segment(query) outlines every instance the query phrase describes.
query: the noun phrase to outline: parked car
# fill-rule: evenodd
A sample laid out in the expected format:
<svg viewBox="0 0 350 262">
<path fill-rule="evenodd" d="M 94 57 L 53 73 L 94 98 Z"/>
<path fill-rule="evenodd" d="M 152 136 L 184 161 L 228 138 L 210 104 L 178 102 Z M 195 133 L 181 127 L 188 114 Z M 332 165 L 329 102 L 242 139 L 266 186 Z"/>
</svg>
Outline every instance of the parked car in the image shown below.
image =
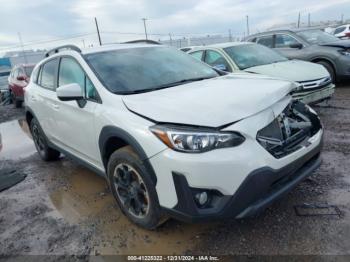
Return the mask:
<svg viewBox="0 0 350 262">
<path fill-rule="evenodd" d="M 304 60 L 317 63 L 323 65 L 328 71 L 334 81 L 339 81 L 343 79 L 350 79 L 350 41 L 346 40 L 340 40 L 333 35 L 329 34 L 317 29 L 295 29 L 293 30 L 278 30 L 265 32 L 249 36 L 246 40 L 251 42 L 255 42 L 275 49 L 288 58 Z"/>
<path fill-rule="evenodd" d="M 233 72 L 240 70 L 247 72 L 267 75 L 281 78 L 299 83 L 300 87 L 298 91 L 294 92 L 293 97 L 300 100 L 305 103 L 316 103 L 330 98 L 334 92 L 334 85 L 331 81 L 330 75 L 324 67 L 316 64 L 299 60 L 289 60 L 273 50 L 261 45 L 247 42 L 230 42 L 195 48 L 188 52 L 192 56 L 197 59 L 204 62 L 217 69 L 229 72 Z"/>
<path fill-rule="evenodd" d="M 335 29 L 333 33 L 337 38 L 344 39 L 350 39 L 350 24 L 345 24 L 347 25 L 343 25 L 336 28 Z"/>
<path fill-rule="evenodd" d="M 119 44 L 79 50 L 76 46 L 65 46 L 48 53 L 46 58 L 36 66 L 25 92 L 26 118 L 39 154 L 43 160 L 57 160 L 61 152 L 85 165 L 106 178 L 111 190 L 123 213 L 135 223 L 145 228 L 154 228 L 168 216 L 187 221 L 198 221 L 230 217 L 241 218 L 256 214 L 275 200 L 289 191 L 319 166 L 323 131 L 319 118 L 310 107 L 292 99 L 290 94 L 296 86 L 291 82 L 249 74 L 234 75 L 228 74 L 220 76 L 215 70 L 183 52 L 167 46 L 146 44 Z"/>
<path fill-rule="evenodd" d="M 28 84 L 32 71 L 35 65 L 33 64 L 21 64 L 13 67 L 11 71 L 11 73 L 8 78 L 8 83 L 12 98 L 12 100 L 16 108 L 17 108 L 21 107 L 24 100 L 24 89 Z"/>
</svg>

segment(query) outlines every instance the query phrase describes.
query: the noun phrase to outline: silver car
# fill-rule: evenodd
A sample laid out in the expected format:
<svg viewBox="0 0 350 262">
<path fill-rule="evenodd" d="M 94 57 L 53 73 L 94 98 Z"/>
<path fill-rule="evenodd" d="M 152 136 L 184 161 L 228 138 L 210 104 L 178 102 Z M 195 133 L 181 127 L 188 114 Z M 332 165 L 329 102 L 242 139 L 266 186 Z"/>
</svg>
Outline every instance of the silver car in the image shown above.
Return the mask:
<svg viewBox="0 0 350 262">
<path fill-rule="evenodd" d="M 255 42 L 275 49 L 288 58 L 299 59 L 314 62 L 323 65 L 329 72 L 334 82 L 346 79 L 350 79 L 350 40 L 340 40 L 334 36 L 317 29 L 295 29 L 291 30 L 282 30 L 270 31 L 252 35 L 246 38 L 246 41 Z"/>
</svg>

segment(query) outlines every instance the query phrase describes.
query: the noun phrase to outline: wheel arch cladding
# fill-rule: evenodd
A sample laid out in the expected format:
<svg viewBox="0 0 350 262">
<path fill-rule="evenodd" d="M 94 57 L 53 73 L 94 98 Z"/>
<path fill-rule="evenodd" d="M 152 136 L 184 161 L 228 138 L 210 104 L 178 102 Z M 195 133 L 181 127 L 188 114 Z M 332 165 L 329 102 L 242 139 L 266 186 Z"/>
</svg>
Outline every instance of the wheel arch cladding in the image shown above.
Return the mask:
<svg viewBox="0 0 350 262">
<path fill-rule="evenodd" d="M 99 147 L 102 161 L 105 168 L 107 171 L 107 166 L 109 158 L 113 152 L 123 147 L 128 145 L 132 147 L 135 152 L 143 163 L 147 170 L 155 186 L 157 183 L 157 178 L 155 174 L 154 170 L 145 152 L 142 147 L 137 141 L 134 137 L 124 130 L 114 126 L 105 126 L 102 130 L 100 134 L 98 144 L 99 142 Z"/>
</svg>

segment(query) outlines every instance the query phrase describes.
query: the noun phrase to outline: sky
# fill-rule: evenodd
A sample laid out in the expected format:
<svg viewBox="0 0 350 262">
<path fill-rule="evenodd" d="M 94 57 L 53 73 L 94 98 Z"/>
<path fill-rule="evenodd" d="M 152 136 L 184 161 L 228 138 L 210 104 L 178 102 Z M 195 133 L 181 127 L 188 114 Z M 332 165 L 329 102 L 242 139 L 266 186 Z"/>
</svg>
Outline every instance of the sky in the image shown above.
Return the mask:
<svg viewBox="0 0 350 262">
<path fill-rule="evenodd" d="M 25 49 L 46 48 L 61 44 L 72 43 L 82 46 L 96 45 L 98 41 L 94 19 L 97 17 L 103 43 L 109 43 L 144 38 L 144 30 L 142 18 L 146 18 L 147 30 L 153 40 L 168 39 L 170 32 L 173 38 L 202 36 L 203 35 L 228 34 L 229 28 L 233 35 L 242 35 L 246 33 L 246 16 L 249 16 L 250 33 L 261 31 L 277 24 L 296 22 L 300 11 L 302 22 L 307 23 L 308 12 L 311 14 L 311 21 L 330 20 L 340 20 L 342 13 L 345 19 L 350 19 L 350 0 L 272 0 L 268 1 L 256 0 L 165 0 L 96 0 L 92 1 L 76 0 L 0 0 L 0 53 L 20 47 L 19 32 Z"/>
</svg>

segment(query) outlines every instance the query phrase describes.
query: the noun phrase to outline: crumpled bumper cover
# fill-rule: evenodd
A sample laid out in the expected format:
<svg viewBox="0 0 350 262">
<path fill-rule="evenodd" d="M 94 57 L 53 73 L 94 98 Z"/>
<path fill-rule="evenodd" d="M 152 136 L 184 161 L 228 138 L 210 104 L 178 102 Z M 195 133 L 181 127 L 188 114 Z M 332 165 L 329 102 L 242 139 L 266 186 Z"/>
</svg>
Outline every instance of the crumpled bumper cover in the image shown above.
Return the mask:
<svg viewBox="0 0 350 262">
<path fill-rule="evenodd" d="M 240 186 L 233 196 L 221 196 L 219 201 L 216 201 L 214 205 L 208 208 L 198 208 L 194 200 L 192 191 L 187 182 L 186 178 L 181 174 L 173 172 L 173 177 L 178 199 L 177 205 L 172 209 L 165 209 L 165 212 L 170 216 L 186 222 L 198 222 L 222 219 L 233 218 L 239 219 L 254 216 L 258 214 L 277 199 L 291 191 L 297 184 L 303 180 L 321 165 L 321 158 L 320 154 L 322 146 L 322 141 L 318 146 L 301 158 L 278 170 L 275 170 L 269 167 L 262 167 L 250 173 Z"/>
</svg>

